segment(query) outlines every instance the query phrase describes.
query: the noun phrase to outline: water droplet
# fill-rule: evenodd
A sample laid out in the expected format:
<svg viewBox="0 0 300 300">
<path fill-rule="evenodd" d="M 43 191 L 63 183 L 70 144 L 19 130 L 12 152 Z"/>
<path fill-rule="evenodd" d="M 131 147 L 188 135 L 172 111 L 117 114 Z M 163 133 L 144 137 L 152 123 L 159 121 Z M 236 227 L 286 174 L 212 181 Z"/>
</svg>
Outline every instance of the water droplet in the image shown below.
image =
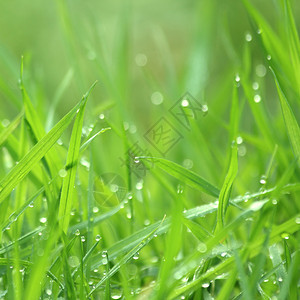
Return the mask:
<svg viewBox="0 0 300 300">
<path fill-rule="evenodd" d="M 227 252 L 222 252 L 221 255 L 221 257 L 225 257 L 227 254 Z"/>
<path fill-rule="evenodd" d="M 97 242 L 100 241 L 101 237 L 99 234 L 97 235 L 96 235 L 95 239 Z"/>
<path fill-rule="evenodd" d="M 277 200 L 275 199 L 273 199 L 272 202 L 273 205 L 277 205 Z"/>
<path fill-rule="evenodd" d="M 111 298 L 115 300 L 117 300 L 121 298 L 122 296 L 122 292 L 118 292 L 120 291 L 116 292 L 112 292 Z"/>
<path fill-rule="evenodd" d="M 250 210 L 255 211 L 257 211 L 261 209 L 265 203 L 264 201 L 257 201 L 253 203 L 250 205 Z"/>
<path fill-rule="evenodd" d="M 133 197 L 133 196 L 131 192 L 129 192 L 127 197 L 130 201 Z"/>
<path fill-rule="evenodd" d="M 77 109 L 76 113 L 78 114 L 80 110 L 81 109 Z"/>
<path fill-rule="evenodd" d="M 155 105 L 159 105 L 163 103 L 163 95 L 159 92 L 158 91 L 154 92 L 151 96 L 151 102 Z"/>
<path fill-rule="evenodd" d="M 59 176 L 62 178 L 66 177 L 67 175 L 67 171 L 65 169 L 61 169 L 59 172 Z"/>
<path fill-rule="evenodd" d="M 203 283 L 202 286 L 204 288 L 208 288 L 210 285 L 210 283 Z"/>
<path fill-rule="evenodd" d="M 173 275 L 176 280 L 178 280 L 182 278 L 182 273 L 178 271 L 173 274 L 175 275 Z"/>
<path fill-rule="evenodd" d="M 94 269 L 93 272 L 96 273 L 100 270 L 97 269 Z"/>
<path fill-rule="evenodd" d="M 85 242 L 86 241 L 85 236 L 81 236 L 81 242 Z"/>
<path fill-rule="evenodd" d="M 40 220 L 40 223 L 45 224 L 47 222 L 47 218 L 45 217 L 41 217 L 43 218 L 40 218 L 39 222 Z"/>
<path fill-rule="evenodd" d="M 206 104 L 202 105 L 202 109 L 201 107 L 202 111 L 202 112 L 207 113 L 208 111 L 208 106 Z"/>
<path fill-rule="evenodd" d="M 142 190 L 143 188 L 143 181 L 141 181 L 136 184 L 136 189 L 138 190 Z"/>
<path fill-rule="evenodd" d="M 295 220 L 296 224 L 300 224 L 300 217 L 297 217 Z"/>
<path fill-rule="evenodd" d="M 31 202 L 29 205 L 30 208 L 33 208 L 34 206 L 34 202 Z"/>
<path fill-rule="evenodd" d="M 145 226 L 149 226 L 151 222 L 149 221 L 151 220 L 145 219 L 144 224 Z"/>
<path fill-rule="evenodd" d="M 197 247 L 197 251 L 199 251 L 201 253 L 205 253 L 207 251 L 207 247 L 205 243 L 199 243 L 199 245 Z"/>
<path fill-rule="evenodd" d="M 272 59 L 271 55 L 267 55 L 267 60 L 271 61 L 270 60 Z"/>
<path fill-rule="evenodd" d="M 98 213 L 99 212 L 99 208 L 97 207 L 93 207 L 93 213 Z"/>
<path fill-rule="evenodd" d="M 102 257 L 102 261 L 103 265 L 106 265 L 108 262 L 108 255 L 106 250 L 104 251 L 103 251 L 101 255 Z"/>
<path fill-rule="evenodd" d="M 114 193 L 115 193 L 119 190 L 119 186 L 116 184 L 111 184 L 110 187 L 111 192 Z"/>
<path fill-rule="evenodd" d="M 127 122 L 123 122 L 123 127 L 126 132 L 129 128 L 129 123 Z"/>
<path fill-rule="evenodd" d="M 242 157 L 246 155 L 247 151 L 247 149 L 245 145 L 240 145 L 238 148 L 238 155 Z"/>
<path fill-rule="evenodd" d="M 135 157 L 134 159 L 134 163 L 136 163 L 136 164 L 140 163 L 140 161 L 138 157 Z"/>
<path fill-rule="evenodd" d="M 255 94 L 257 95 L 254 95 L 254 101 L 255 103 L 259 103 L 261 100 L 261 96 L 259 94 Z"/>
<path fill-rule="evenodd" d="M 236 74 L 235 79 L 235 80 L 238 84 L 240 82 L 240 78 L 239 74 Z"/>
<path fill-rule="evenodd" d="M 132 257 L 134 260 L 138 260 L 139 258 L 139 253 L 137 253 Z"/>
<path fill-rule="evenodd" d="M 236 143 L 239 145 L 243 143 L 243 138 L 240 136 L 239 135 L 236 139 Z"/>
<path fill-rule="evenodd" d="M 99 116 L 99 119 L 103 120 L 104 118 L 105 120 L 105 116 L 102 112 Z"/>
<path fill-rule="evenodd" d="M 284 238 L 282 239 L 288 240 L 289 238 L 289 234 L 287 233 L 283 233 L 281 234 L 281 238 Z"/>
<path fill-rule="evenodd" d="M 190 106 L 189 105 L 189 101 L 187 99 L 183 99 L 181 102 L 181 106 L 184 107 Z"/>
<path fill-rule="evenodd" d="M 90 162 L 85 158 L 83 157 L 82 159 L 81 157 L 80 164 L 87 168 L 88 171 L 90 167 Z"/>
<path fill-rule="evenodd" d="M 132 218 L 132 216 L 130 212 L 129 211 L 126 215 L 127 218 L 130 219 Z"/>
<path fill-rule="evenodd" d="M 10 121 L 8 119 L 4 119 L 2 122 L 3 127 L 8 127 L 10 125 Z"/>
<path fill-rule="evenodd" d="M 58 145 L 62 146 L 63 144 L 62 140 L 60 139 L 58 139 L 57 142 Z"/>
<path fill-rule="evenodd" d="M 245 39 L 247 42 L 253 41 L 252 40 L 252 35 L 248 32 L 247 34 L 246 32 Z"/>
<path fill-rule="evenodd" d="M 253 82 L 252 86 L 253 90 L 258 90 L 259 88 L 259 84 L 257 82 Z"/>
<path fill-rule="evenodd" d="M 137 132 L 137 128 L 136 125 L 132 124 L 131 124 L 129 128 L 129 132 L 132 134 L 136 133 Z"/>
<path fill-rule="evenodd" d="M 255 71 L 256 71 L 256 75 L 259 77 L 264 77 L 266 75 L 267 71 L 266 67 L 262 64 L 258 64 L 260 65 L 257 65 Z"/>
<path fill-rule="evenodd" d="M 280 282 L 284 281 L 283 280 L 283 278 L 279 277 L 278 280 Z"/>
<path fill-rule="evenodd" d="M 80 234 L 80 230 L 78 229 L 77 228 L 74 234 L 77 236 L 81 235 Z"/>
<path fill-rule="evenodd" d="M 183 163 L 183 167 L 187 169 L 191 169 L 193 166 L 193 161 L 192 160 L 187 158 L 188 159 L 184 159 Z"/>
<path fill-rule="evenodd" d="M 68 263 L 71 268 L 77 267 L 80 263 L 80 261 L 78 257 L 76 256 L 70 256 L 68 259 Z"/>
<path fill-rule="evenodd" d="M 41 235 L 44 233 L 40 232 L 38 234 L 39 236 L 43 236 Z"/>
<path fill-rule="evenodd" d="M 261 34 L 262 32 L 261 28 L 260 30 L 259 28 L 257 31 L 257 34 Z"/>
<path fill-rule="evenodd" d="M 52 296 L 52 290 L 48 289 L 46 289 L 46 294 L 50 296 L 51 294 Z"/>
<path fill-rule="evenodd" d="M 147 63 L 148 60 L 146 55 L 142 53 L 140 53 L 135 56 L 135 61 L 136 65 L 140 67 L 144 67 Z"/>
<path fill-rule="evenodd" d="M 262 175 L 260 180 L 260 184 L 264 185 L 265 184 L 267 183 L 267 179 L 265 175 Z"/>
<path fill-rule="evenodd" d="M 178 184 L 177 188 L 177 192 L 178 194 L 182 194 L 184 190 L 182 185 L 180 184 Z"/>
</svg>

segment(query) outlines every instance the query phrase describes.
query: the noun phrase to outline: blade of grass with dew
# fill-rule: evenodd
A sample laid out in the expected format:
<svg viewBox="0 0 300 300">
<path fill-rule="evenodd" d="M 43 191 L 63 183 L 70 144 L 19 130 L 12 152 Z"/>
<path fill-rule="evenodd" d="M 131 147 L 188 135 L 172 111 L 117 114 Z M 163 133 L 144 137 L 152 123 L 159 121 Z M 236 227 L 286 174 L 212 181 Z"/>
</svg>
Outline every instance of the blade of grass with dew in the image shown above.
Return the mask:
<svg viewBox="0 0 300 300">
<path fill-rule="evenodd" d="M 295 157 L 299 157 L 300 155 L 300 129 L 298 123 L 292 110 L 280 86 L 275 73 L 274 70 L 271 69 L 272 72 L 276 83 L 277 89 L 279 96 L 281 107 L 286 127 L 287 131 L 294 153 Z"/>
<path fill-rule="evenodd" d="M 25 112 L 25 117 L 33 133 L 35 144 L 39 141 L 44 137 L 46 133 L 38 113 L 35 109 L 33 105 L 25 88 L 23 80 L 23 56 L 21 61 L 20 76 L 20 88 L 22 93 L 23 101 Z M 50 149 L 45 155 L 46 166 L 45 164 L 46 169 L 49 169 L 51 176 L 54 177 L 57 173 L 59 169 L 59 165 L 60 163 L 57 156 L 53 154 Z M 57 193 L 59 189 L 57 185 Z"/>
<path fill-rule="evenodd" d="M 94 215 L 93 211 L 94 203 L 93 191 L 94 181 L 94 168 L 93 161 L 92 148 L 90 148 L 90 161 L 89 159 L 90 164 L 89 168 L 88 185 L 88 213 L 87 239 L 87 249 L 89 249 L 92 247 L 92 243 L 94 228 Z M 91 266 L 89 261 L 86 267 L 86 271 L 85 275 L 88 281 L 89 281 L 90 275 L 90 270 Z M 84 258 L 82 262 L 83 264 L 84 262 Z"/>
<path fill-rule="evenodd" d="M 282 284 L 281 289 L 278 296 L 278 300 L 291 299 L 298 299 L 299 297 L 299 289 L 297 284 L 292 284 L 294 278 L 294 282 L 296 283 L 298 279 L 299 275 L 299 270 L 300 256 L 299 251 L 296 251 L 291 263 L 290 267 L 288 269 L 288 273 L 286 277 L 286 278 Z"/>
<path fill-rule="evenodd" d="M 22 112 L 5 128 L 4 129 L 2 123 L 0 127 L 3 127 L 1 128 L 0 137 L 0 147 L 4 144 L 7 139 L 18 126 L 20 123 L 23 117 L 24 113 Z"/>
<path fill-rule="evenodd" d="M 242 0 L 245 6 L 250 15 L 258 26 L 262 33 L 261 34 L 262 41 L 267 53 L 272 57 L 270 61 L 274 68 L 276 66 L 283 68 L 286 78 L 282 75 L 281 79 L 284 83 L 288 77 L 289 83 L 289 87 L 293 89 L 297 86 L 297 82 L 294 77 L 293 66 L 292 66 L 288 55 L 286 55 L 286 47 L 285 43 L 282 38 L 279 37 L 272 29 L 265 19 L 257 10 L 248 0 Z M 272 61 L 276 62 L 275 66 Z M 298 92 L 298 87 L 295 91 Z M 279 62 L 280 66 L 277 66 Z"/>
<path fill-rule="evenodd" d="M 8 227 L 10 227 L 12 223 L 16 221 L 19 217 L 19 216 L 23 214 L 24 212 L 34 200 L 44 192 L 45 188 L 43 187 L 37 191 L 34 195 L 27 200 L 26 201 L 23 205 L 12 213 L 7 219 L 2 221 L 0 226 L 0 230 L 4 231 Z"/>
<path fill-rule="evenodd" d="M 82 154 L 87 148 L 92 141 L 99 135 L 111 129 L 110 127 L 106 127 L 108 128 L 104 128 L 99 131 L 90 138 L 84 143 L 81 145 L 80 150 L 80 154 Z"/>
<path fill-rule="evenodd" d="M 236 265 L 236 268 L 238 271 L 239 276 L 240 280 L 239 279 L 243 292 L 244 299 L 249 300 L 255 299 L 253 297 L 253 293 L 251 289 L 249 289 L 249 285 L 248 280 L 244 267 L 242 260 L 238 252 L 237 252 L 235 248 L 233 251 Z"/>
<path fill-rule="evenodd" d="M 94 225 L 98 224 L 109 218 L 117 213 L 123 208 L 125 203 L 124 204 L 124 201 L 118 205 L 107 212 L 100 215 L 94 218 Z M 88 221 L 84 221 L 70 227 L 69 228 L 68 233 L 71 234 L 75 232 L 77 230 L 82 230 L 86 229 L 88 225 Z"/>
<path fill-rule="evenodd" d="M 84 102 L 80 101 L 77 105 L 58 122 L 49 133 L 44 136 L 19 162 L 0 182 L 0 202 L 1 204 L 21 180 L 29 173 L 36 163 L 40 161 L 56 142 L 69 125 L 76 114 L 78 109 L 80 109 Z"/>
<path fill-rule="evenodd" d="M 68 228 L 69 224 L 70 214 L 72 207 L 72 194 L 73 194 L 76 175 L 80 146 L 82 131 L 84 113 L 86 104 L 91 91 L 95 87 L 96 81 L 84 96 L 78 113 L 76 117 L 72 132 L 68 153 L 66 166 L 67 170 L 67 174 L 63 181 L 59 207 L 59 213 L 58 213 L 60 225 L 63 231 L 67 233 Z"/>
<path fill-rule="evenodd" d="M 64 283 L 65 289 L 64 288 L 65 299 L 77 299 L 76 294 L 74 282 L 71 274 L 71 270 L 69 265 L 68 260 L 66 248 L 64 248 L 62 252 L 62 259 L 64 279 Z"/>
<path fill-rule="evenodd" d="M 103 283 L 114 275 L 119 270 L 121 266 L 125 264 L 137 253 L 151 241 L 154 237 L 156 233 L 159 228 L 163 223 L 165 219 L 165 217 L 155 228 L 154 230 L 153 230 L 140 242 L 124 256 L 121 258 L 119 262 L 115 264 L 113 268 L 100 280 L 90 292 L 88 295 L 88 297 L 92 295 L 101 285 Z"/>
<path fill-rule="evenodd" d="M 280 266 L 276 271 L 276 276 L 278 284 L 281 285 L 281 283 L 286 277 L 286 271 L 282 263 L 283 263 L 281 255 L 282 248 L 277 244 L 274 244 L 269 247 L 269 250 L 270 256 L 273 266 L 274 267 L 280 265 Z"/>
<path fill-rule="evenodd" d="M 156 222 L 124 239 L 111 246 L 108 250 L 111 259 L 115 259 L 119 255 L 130 250 L 131 248 L 136 246 L 140 242 L 153 230 L 159 225 L 159 222 Z M 217 203 L 213 203 L 204 205 L 187 210 L 184 214 L 184 218 L 190 219 L 191 220 L 199 217 L 203 217 L 216 211 L 218 207 Z M 262 191 L 249 195 L 239 196 L 229 202 L 234 202 L 239 203 L 260 197 L 266 197 L 270 195 L 276 188 L 270 188 L 272 189 Z M 170 219 L 166 218 L 163 225 L 162 225 L 155 234 L 160 235 L 167 231 L 170 224 Z M 93 257 L 93 263 L 92 268 L 94 269 L 100 266 L 102 263 L 101 255 L 97 255 Z M 295 190 L 298 191 L 300 190 L 300 184 L 298 185 L 288 185 L 283 188 L 281 192 L 286 192 Z M 74 226 L 72 232 L 76 231 L 77 226 Z M 88 223 L 83 222 L 82 229 Z"/>
<path fill-rule="evenodd" d="M 190 186 L 199 190 L 212 196 L 217 197 L 219 196 L 219 192 L 218 188 L 208 182 L 197 174 L 187 169 L 176 163 L 166 159 L 160 158 L 153 158 L 154 160 L 155 165 L 157 166 L 166 172 L 170 175 L 179 180 Z M 138 157 L 141 159 L 149 159 L 149 157 Z"/>
<path fill-rule="evenodd" d="M 233 184 L 238 172 L 238 161 L 237 150 L 238 152 L 236 140 L 238 131 L 239 121 L 239 105 L 238 92 L 237 87 L 234 87 L 233 91 L 231 112 L 230 117 L 230 131 L 229 135 L 230 149 L 230 156 L 229 167 L 222 187 L 220 192 L 218 205 L 217 220 L 216 230 L 220 230 L 224 226 L 225 222 L 225 216 L 228 205 Z"/>
<path fill-rule="evenodd" d="M 234 258 L 230 257 L 217 265 L 208 270 L 205 274 L 202 275 L 198 278 L 188 283 L 183 286 L 176 288 L 168 298 L 169 299 L 177 299 L 178 296 L 191 291 L 195 290 L 199 285 L 205 281 L 209 280 L 213 280 L 217 276 L 223 274 L 231 270 L 234 263 Z M 281 234 L 284 232 L 290 232 L 291 234 L 300 230 L 300 225 L 295 222 L 296 219 L 300 217 L 300 213 L 294 217 L 286 222 L 276 227 L 271 231 L 270 236 L 270 243 L 274 243 L 281 240 Z M 259 253 L 259 250 L 264 241 L 257 241 L 250 245 L 250 257 L 253 257 Z"/>
<path fill-rule="evenodd" d="M 16 240 L 14 247 L 14 252 L 13 256 L 16 260 L 16 264 L 14 266 L 15 270 L 20 270 L 19 262 L 21 253 L 19 245 L 17 239 L 21 234 L 23 226 L 23 216 L 17 221 L 19 222 L 14 222 L 14 225 L 12 229 L 13 234 L 14 238 L 12 239 Z M 22 206 L 27 194 L 28 187 L 28 183 L 26 182 L 28 178 L 24 178 L 18 185 L 16 188 L 15 201 L 15 208 L 18 208 Z M 22 276 L 21 272 L 13 272 L 12 274 L 14 290 L 14 299 L 18 300 L 23 299 L 23 289 Z M 20 159 L 25 155 L 28 150 L 28 143 L 26 137 L 26 126 L 24 118 L 22 118 L 21 128 L 20 133 L 20 140 L 19 157 Z"/>
<path fill-rule="evenodd" d="M 39 299 L 40 295 L 40 289 L 36 287 L 40 281 L 43 286 L 43 280 L 45 280 L 45 276 L 51 265 L 52 258 L 52 254 L 54 247 L 58 243 L 59 239 L 62 235 L 62 231 L 60 230 L 58 222 L 51 222 L 49 221 L 45 228 L 48 230 L 48 239 L 39 239 L 39 247 L 43 252 L 43 256 L 37 255 L 38 248 L 33 252 L 33 265 L 30 273 L 26 282 L 24 297 L 24 299 L 30 299 L 35 300 Z M 53 210 L 49 212 L 48 219 L 51 220 L 56 220 L 57 216 L 57 212 Z"/>
<path fill-rule="evenodd" d="M 293 68 L 295 80 L 297 81 L 298 85 L 298 95 L 300 95 L 300 90 L 299 86 L 300 82 L 299 70 L 300 66 L 300 55 L 299 57 L 300 50 L 300 46 L 299 37 L 296 26 L 294 18 L 292 12 L 290 2 L 289 0 L 284 0 L 283 3 L 284 3 L 284 7 L 283 11 L 284 11 L 285 22 L 284 22 L 287 38 L 288 36 L 287 41 L 289 49 L 290 57 L 292 63 L 290 64 Z"/>
<path fill-rule="evenodd" d="M 153 299 L 165 299 L 165 297 L 169 292 L 170 287 L 167 284 L 170 276 L 173 272 L 173 269 L 176 263 L 175 262 L 174 257 L 176 257 L 181 248 L 182 236 L 182 229 L 183 231 L 182 220 L 183 200 L 184 194 L 180 193 L 175 201 L 174 206 L 172 210 L 172 214 L 171 218 L 170 227 L 168 231 L 166 241 L 165 240 L 166 245 L 164 253 L 164 259 L 161 263 L 157 281 L 158 285 L 158 290 L 154 292 Z"/>
<path fill-rule="evenodd" d="M 222 187 L 220 193 L 218 206 L 217 221 L 217 226 L 216 230 L 218 230 L 224 226 L 225 222 L 225 216 L 226 212 L 229 202 L 229 200 L 233 183 L 237 175 L 238 169 L 237 148 L 237 146 L 235 142 L 231 150 L 231 156 L 230 165 Z"/>
<path fill-rule="evenodd" d="M 171 297 L 172 299 L 175 295 L 174 291 L 176 291 L 175 286 L 182 282 L 179 280 L 194 270 L 198 266 L 200 261 L 208 256 L 212 256 L 213 257 L 217 255 L 211 251 L 224 239 L 225 235 L 226 236 L 230 233 L 238 230 L 239 225 L 243 223 L 245 219 L 254 214 L 256 212 L 251 208 L 246 211 L 241 214 L 234 220 L 229 224 L 225 226 L 213 236 L 206 241 L 204 250 L 200 252 L 196 252 L 192 253 L 190 257 L 186 257 L 177 268 L 174 272 L 178 275 L 178 280 L 174 281 L 173 292 L 169 295 L 173 295 Z M 259 201 L 258 204 L 257 211 L 261 209 L 265 205 L 266 201 Z M 180 295 L 176 292 L 176 296 Z M 191 286 L 195 286 L 192 283 Z M 186 285 L 189 286 L 189 284 Z M 178 289 L 181 290 L 181 288 Z"/>
<path fill-rule="evenodd" d="M 96 241 L 88 251 L 83 258 L 81 262 L 82 265 L 86 264 L 94 251 L 98 245 L 100 241 L 101 240 L 96 240 Z M 77 267 L 76 267 L 72 273 L 72 277 L 75 279 L 78 274 L 77 274 L 79 271 L 80 266 L 79 266 Z"/>
</svg>

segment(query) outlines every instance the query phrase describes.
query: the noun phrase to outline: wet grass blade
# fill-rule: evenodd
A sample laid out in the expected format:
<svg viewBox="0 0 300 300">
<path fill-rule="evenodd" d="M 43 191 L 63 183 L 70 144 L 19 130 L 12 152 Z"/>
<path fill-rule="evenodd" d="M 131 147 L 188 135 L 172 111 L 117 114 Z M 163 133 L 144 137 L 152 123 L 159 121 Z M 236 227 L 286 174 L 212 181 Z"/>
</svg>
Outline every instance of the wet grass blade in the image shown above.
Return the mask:
<svg viewBox="0 0 300 300">
<path fill-rule="evenodd" d="M 103 283 L 108 279 L 110 278 L 125 264 L 137 253 L 151 241 L 154 237 L 156 233 L 159 228 L 163 223 L 165 218 L 164 218 L 155 229 L 146 236 L 139 244 L 129 251 L 126 255 L 122 257 L 120 261 L 116 264 L 114 266 L 95 286 L 90 292 L 88 295 L 88 297 L 92 295 L 101 285 Z"/>
<path fill-rule="evenodd" d="M 219 189 L 201 177 L 197 174 L 191 171 L 172 161 L 161 158 L 153 158 L 155 165 L 157 166 L 166 172 L 170 175 L 184 183 L 205 193 L 215 197 L 219 197 Z M 148 157 L 139 157 L 142 159 Z"/>
<path fill-rule="evenodd" d="M 76 114 L 78 109 L 83 105 L 81 100 L 77 105 L 58 122 L 49 133 L 44 136 L 20 161 L 0 182 L 0 202 L 1 204 L 21 180 L 30 172 L 37 162 L 39 162 L 51 148 L 56 142 L 69 125 Z"/>
<path fill-rule="evenodd" d="M 276 83 L 277 89 L 279 96 L 281 107 L 286 127 L 292 148 L 296 158 L 300 156 L 300 129 L 298 123 L 294 114 L 285 96 L 277 79 L 275 72 L 271 69 Z"/>
<path fill-rule="evenodd" d="M 75 180 L 79 155 L 80 145 L 82 132 L 83 120 L 85 109 L 86 103 L 91 91 L 97 82 L 95 82 L 84 96 L 82 100 L 78 114 L 77 114 L 73 128 L 68 152 L 66 168 L 67 174 L 63 182 L 61 195 L 59 209 L 59 219 L 61 228 L 66 234 L 68 229 L 71 209 L 72 207 L 72 196 L 74 189 Z"/>
<path fill-rule="evenodd" d="M 22 118 L 24 114 L 22 111 L 6 128 L 1 128 L 0 137 L 0 147 L 4 144 L 7 139 L 18 126 L 19 125 Z M 1 125 L 0 125 L 1 127 L 3 126 Z"/>
</svg>

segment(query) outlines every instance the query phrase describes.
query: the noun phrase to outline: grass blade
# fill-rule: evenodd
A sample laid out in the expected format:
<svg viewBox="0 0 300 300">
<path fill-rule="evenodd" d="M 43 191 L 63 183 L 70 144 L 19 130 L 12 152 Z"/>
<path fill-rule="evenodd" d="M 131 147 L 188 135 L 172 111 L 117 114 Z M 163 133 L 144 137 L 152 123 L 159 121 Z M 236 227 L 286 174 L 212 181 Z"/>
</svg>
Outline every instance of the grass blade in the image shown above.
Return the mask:
<svg viewBox="0 0 300 300">
<path fill-rule="evenodd" d="M 292 110 L 283 92 L 279 83 L 276 75 L 274 71 L 271 68 L 276 83 L 277 89 L 279 96 L 281 107 L 286 127 L 290 141 L 295 157 L 299 157 L 300 155 L 300 129 L 298 123 Z"/>
<path fill-rule="evenodd" d="M 49 133 L 44 136 L 20 161 L 0 182 L 0 202 L 1 204 L 16 186 L 31 170 L 38 161 L 40 161 L 56 142 L 69 125 L 76 114 L 78 109 L 83 105 L 81 100 L 77 105 L 58 122 Z"/>
<path fill-rule="evenodd" d="M 170 175 L 179 180 L 190 186 L 199 190 L 212 196 L 217 197 L 219 196 L 219 189 L 210 183 L 208 182 L 197 174 L 185 168 L 178 164 L 168 160 L 161 158 L 153 158 L 154 161 L 157 166 L 166 172 Z M 139 157 L 142 159 L 148 157 Z"/>
<path fill-rule="evenodd" d="M 72 207 L 72 195 L 73 193 L 78 161 L 82 131 L 84 113 L 87 100 L 91 91 L 95 87 L 96 81 L 84 96 L 82 100 L 78 114 L 77 114 L 73 128 L 68 152 L 66 168 L 67 170 L 67 174 L 63 182 L 61 195 L 59 209 L 59 220 L 61 229 L 66 233 L 68 229 L 71 209 Z"/>
</svg>

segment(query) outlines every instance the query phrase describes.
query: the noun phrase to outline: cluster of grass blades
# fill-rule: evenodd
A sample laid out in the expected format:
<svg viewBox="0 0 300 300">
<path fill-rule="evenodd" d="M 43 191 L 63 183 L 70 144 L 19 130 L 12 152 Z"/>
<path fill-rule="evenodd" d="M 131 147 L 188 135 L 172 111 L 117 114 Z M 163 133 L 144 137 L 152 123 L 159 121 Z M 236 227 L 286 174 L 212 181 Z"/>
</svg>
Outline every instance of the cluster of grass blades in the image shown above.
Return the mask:
<svg viewBox="0 0 300 300">
<path fill-rule="evenodd" d="M 246 41 L 242 58 L 236 58 L 237 66 L 235 79 L 231 73 L 226 96 L 216 100 L 209 112 L 213 117 L 207 121 L 216 132 L 221 123 L 227 134 L 226 146 L 209 137 L 212 132 L 202 134 L 196 119 L 191 121 L 192 135 L 185 137 L 185 143 L 172 160 L 165 157 L 139 155 L 134 159 L 148 169 L 143 180 L 135 178 L 132 165 L 128 162 L 128 151 L 136 143 L 122 125 L 131 115 L 126 109 L 128 61 L 124 57 L 128 51 L 128 15 L 124 17 L 117 57 L 120 63 L 115 85 L 101 55 L 97 59 L 100 81 L 108 90 L 112 100 L 94 110 L 116 112 L 108 118 L 87 113 L 91 97 L 98 85 L 93 84 L 79 102 L 55 124 L 55 108 L 73 78 L 73 71 L 68 71 L 57 91 L 45 123 L 40 110 L 31 99 L 23 75 L 22 58 L 19 84 L 23 105 L 0 78 L 0 92 L 19 109 L 19 114 L 9 122 L 0 123 L 1 166 L 0 173 L 0 299 L 152 299 L 156 300 L 173 299 L 300 299 L 300 206 L 299 202 L 300 188 L 300 130 L 297 118 L 300 97 L 299 82 L 300 43 L 289 0 L 276 1 L 282 22 L 280 34 L 276 34 L 263 15 L 247 0 L 243 0 L 244 6 L 255 32 L 272 79 L 272 87 L 264 90 L 266 98 L 270 91 L 277 94 L 280 116 L 270 117 L 253 82 L 253 64 L 250 45 Z M 75 42 L 71 27 L 72 23 L 64 2 L 58 0 L 58 9 L 64 24 L 64 31 L 70 57 L 76 61 Z M 112 156 L 113 148 L 123 148 L 124 159 L 128 164 L 126 170 L 105 172 L 102 165 L 116 166 L 116 159 Z M 249 192 L 250 171 L 265 168 L 259 184 Z M 194 161 L 200 160 L 203 169 L 191 168 L 181 163 L 186 151 Z M 157 37 L 165 57 L 170 54 L 162 33 L 158 32 Z M 223 99 L 227 98 L 229 122 L 221 121 L 224 111 L 220 111 Z M 188 71 L 181 84 L 196 91 Z M 170 89 L 176 85 L 173 67 L 169 64 Z M 248 129 L 244 120 L 251 113 L 255 130 Z M 79 66 L 75 72 L 75 81 L 85 85 Z M 144 75 L 152 85 L 159 86 L 150 72 Z M 210 51 L 201 48 L 197 39 L 192 52 L 199 48 L 205 56 Z M 242 141 L 249 146 L 249 153 L 245 157 Z M 201 141 L 201 150 L 189 150 Z M 8 58 L 4 61 L 14 69 L 15 64 Z M 200 77 L 195 67 L 189 71 Z M 7 54 L 0 51 L 1 60 Z M 213 5 L 207 9 L 213 11 Z"/>
</svg>

